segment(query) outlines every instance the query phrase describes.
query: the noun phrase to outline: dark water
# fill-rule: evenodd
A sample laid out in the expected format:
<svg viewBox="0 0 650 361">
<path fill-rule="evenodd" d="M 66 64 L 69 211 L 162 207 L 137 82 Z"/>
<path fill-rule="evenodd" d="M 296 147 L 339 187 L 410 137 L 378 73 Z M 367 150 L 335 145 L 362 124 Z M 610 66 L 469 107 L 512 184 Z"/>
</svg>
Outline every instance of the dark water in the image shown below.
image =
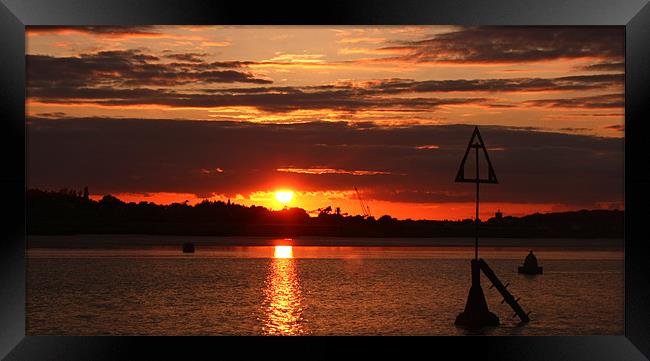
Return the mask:
<svg viewBox="0 0 650 361">
<path fill-rule="evenodd" d="M 33 335 L 248 335 L 271 334 L 359 335 L 456 335 L 468 333 L 452 325 L 456 316 L 463 309 L 470 282 L 469 263 L 474 251 L 468 247 L 268 247 L 264 246 L 238 247 L 205 246 L 193 254 L 182 254 L 178 248 L 159 247 L 124 249 L 55 249 L 33 248 L 28 251 L 27 316 L 27 333 Z M 527 249 L 514 247 L 483 249 L 481 255 L 520 301 L 525 311 L 531 311 L 531 323 L 521 326 L 495 289 L 489 289 L 489 280 L 481 278 L 490 309 L 501 318 L 502 326 L 482 331 L 490 335 L 567 335 L 624 334 L 624 268 L 623 253 L 620 249 L 577 250 L 539 249 L 536 253 L 544 269 L 544 275 L 532 277 L 517 274 L 516 269 L 527 253 Z"/>
</svg>

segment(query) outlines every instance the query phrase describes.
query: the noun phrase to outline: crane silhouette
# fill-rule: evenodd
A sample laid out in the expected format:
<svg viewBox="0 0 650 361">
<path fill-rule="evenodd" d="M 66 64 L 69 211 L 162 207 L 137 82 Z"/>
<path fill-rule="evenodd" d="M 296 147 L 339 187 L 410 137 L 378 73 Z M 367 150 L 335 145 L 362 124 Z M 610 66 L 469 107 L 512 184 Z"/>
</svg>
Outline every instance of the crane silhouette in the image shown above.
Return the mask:
<svg viewBox="0 0 650 361">
<path fill-rule="evenodd" d="M 369 206 L 365 204 L 356 186 L 354 188 L 356 195 L 360 203 L 362 209 L 362 213 L 364 217 L 371 217 L 370 208 Z"/>
</svg>

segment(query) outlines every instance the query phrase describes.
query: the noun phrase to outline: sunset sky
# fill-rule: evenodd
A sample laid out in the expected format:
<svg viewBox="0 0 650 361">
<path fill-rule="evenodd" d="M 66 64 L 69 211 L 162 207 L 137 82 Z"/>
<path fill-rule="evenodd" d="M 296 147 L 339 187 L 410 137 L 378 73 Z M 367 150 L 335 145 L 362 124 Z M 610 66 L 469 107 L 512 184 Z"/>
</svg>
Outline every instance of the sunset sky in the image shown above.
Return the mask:
<svg viewBox="0 0 650 361">
<path fill-rule="evenodd" d="M 126 201 L 174 202 L 229 199 L 240 204 L 255 204 L 278 209 L 282 207 L 274 192 L 287 189 L 295 192 L 288 205 L 311 210 L 330 205 L 350 214 L 362 213 L 353 188 L 357 187 L 376 218 L 386 213 L 398 218 L 429 219 L 473 218 L 474 186 L 453 181 L 474 126 L 479 125 L 500 184 L 481 186 L 482 217 L 492 216 L 498 208 L 507 215 L 580 209 L 623 208 L 624 64 L 624 27 L 294 26 L 156 26 L 152 27 L 27 27 L 27 96 L 28 186 L 42 189 L 81 188 L 88 185 L 94 199 L 110 193 Z"/>
</svg>

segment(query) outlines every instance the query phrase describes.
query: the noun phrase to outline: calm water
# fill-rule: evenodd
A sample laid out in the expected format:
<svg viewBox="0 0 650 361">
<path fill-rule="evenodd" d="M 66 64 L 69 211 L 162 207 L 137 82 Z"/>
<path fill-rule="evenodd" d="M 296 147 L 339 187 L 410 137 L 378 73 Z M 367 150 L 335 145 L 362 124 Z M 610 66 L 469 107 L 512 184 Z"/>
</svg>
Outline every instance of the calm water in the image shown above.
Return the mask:
<svg viewBox="0 0 650 361">
<path fill-rule="evenodd" d="M 279 246 L 222 247 L 198 246 L 195 254 L 183 254 L 178 247 L 158 247 L 119 249 L 73 249 L 32 248 L 28 252 L 27 316 L 27 334 L 88 335 L 256 335 L 262 334 L 317 335 L 452 335 L 468 333 L 453 325 L 456 315 L 463 310 L 470 282 L 470 260 L 473 250 L 468 247 L 343 247 Z M 519 275 L 515 271 L 527 253 L 527 249 L 514 247 L 484 248 L 481 255 L 520 301 L 525 311 L 532 311 L 530 324 L 521 326 L 495 289 L 488 289 L 489 281 L 483 276 L 482 285 L 491 310 L 499 316 L 503 325 L 483 332 L 492 335 L 567 335 L 622 334 L 624 311 L 624 268 L 623 253 L 619 248 L 576 251 L 539 248 L 536 252 L 545 274 L 534 277 Z"/>
</svg>

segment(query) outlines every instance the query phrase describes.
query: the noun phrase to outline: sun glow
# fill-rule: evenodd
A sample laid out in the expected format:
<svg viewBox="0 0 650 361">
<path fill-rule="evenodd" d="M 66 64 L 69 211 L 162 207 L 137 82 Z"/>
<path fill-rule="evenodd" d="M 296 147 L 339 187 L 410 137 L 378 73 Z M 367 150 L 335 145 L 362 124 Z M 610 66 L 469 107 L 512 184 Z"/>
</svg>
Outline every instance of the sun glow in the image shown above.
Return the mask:
<svg viewBox="0 0 650 361">
<path fill-rule="evenodd" d="M 274 253 L 274 258 L 280 258 L 282 259 L 293 258 L 293 251 L 292 246 L 275 246 Z"/>
<path fill-rule="evenodd" d="M 294 193 L 293 191 L 289 190 L 283 190 L 281 191 L 276 191 L 275 196 L 278 201 L 283 204 L 285 204 L 291 201 L 293 197 Z"/>
</svg>

